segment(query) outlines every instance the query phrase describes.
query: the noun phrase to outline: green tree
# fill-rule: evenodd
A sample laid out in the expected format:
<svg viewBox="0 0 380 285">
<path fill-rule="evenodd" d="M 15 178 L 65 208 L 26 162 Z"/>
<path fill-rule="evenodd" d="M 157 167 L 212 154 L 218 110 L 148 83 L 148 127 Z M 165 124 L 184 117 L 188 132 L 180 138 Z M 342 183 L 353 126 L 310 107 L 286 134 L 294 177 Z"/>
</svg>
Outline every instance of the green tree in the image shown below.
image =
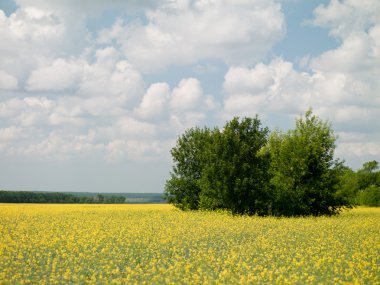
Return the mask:
<svg viewBox="0 0 380 285">
<path fill-rule="evenodd" d="M 364 163 L 362 168 L 358 170 L 356 174 L 358 182 L 358 186 L 359 190 L 357 194 L 356 200 L 357 204 L 369 206 L 380 206 L 380 171 L 375 171 L 379 169 L 379 163 L 375 160 Z"/>
<path fill-rule="evenodd" d="M 380 186 L 380 181 L 379 177 L 380 173 L 379 171 L 375 171 L 379 169 L 379 165 L 378 162 L 374 160 L 375 161 L 370 161 L 363 164 L 362 168 L 358 170 L 357 175 L 358 173 L 358 177 L 359 189 L 363 189 L 367 188 L 371 186 Z"/>
<path fill-rule="evenodd" d="M 380 205 L 380 187 L 378 186 L 372 185 L 368 187 L 359 191 L 356 200 L 357 204 L 373 207 L 379 207 Z"/>
<path fill-rule="evenodd" d="M 166 200 L 181 209 L 195 210 L 199 208 L 199 198 L 200 188 L 199 183 L 207 155 L 206 154 L 213 139 L 213 134 L 216 130 L 213 131 L 207 128 L 202 129 L 198 128 L 193 128 L 188 130 L 178 139 L 175 147 L 171 151 L 174 164 L 172 172 L 170 174 L 170 179 L 166 182 L 164 196 Z"/>
<path fill-rule="evenodd" d="M 347 167 L 343 167 L 340 182 L 340 186 L 338 192 L 337 190 L 337 195 L 343 199 L 347 199 L 351 205 L 357 204 L 357 197 L 359 189 L 358 175 L 357 172 L 356 172 L 351 169 Z"/>
<path fill-rule="evenodd" d="M 334 158 L 335 144 L 336 138 L 330 124 L 313 115 L 311 109 L 302 117 L 296 120 L 296 128 L 284 133 L 276 130 L 268 137 L 270 131 L 262 126 L 258 117 L 241 119 L 235 118 L 227 123 L 221 131 L 217 128 L 212 130 L 195 128 L 186 131 L 184 135 L 180 136 L 171 152 L 174 163 L 173 170 L 165 186 L 165 199 L 181 209 L 226 209 L 237 214 L 249 214 L 287 216 L 314 215 L 336 215 L 342 208 L 351 206 L 347 189 L 342 189 L 344 173 L 348 178 L 350 170 L 344 167 L 342 162 Z M 357 183 L 353 179 L 346 188 Z M 367 168 L 375 169 L 371 163 Z"/>
<path fill-rule="evenodd" d="M 267 172 L 269 164 L 268 156 L 259 155 L 259 151 L 266 144 L 269 131 L 268 128 L 263 128 L 259 119 L 257 118 L 245 118 L 239 121 L 239 118 L 235 118 L 226 124 L 221 132 L 214 133 L 214 139 L 207 153 L 207 163 L 205 163 L 201 176 L 200 208 L 205 209 L 227 209 L 237 214 L 253 214 L 266 215 L 270 206 L 270 196 L 268 192 L 268 177 Z"/>
<path fill-rule="evenodd" d="M 295 216 L 304 215 L 330 215 L 338 213 L 342 207 L 349 207 L 349 203 L 344 197 L 337 195 L 340 184 L 340 179 L 343 169 L 342 163 L 334 158 L 335 143 L 336 139 L 330 124 L 326 121 L 322 121 L 309 110 L 304 116 L 296 120 L 296 128 L 285 133 L 275 132 L 270 137 L 266 150 L 271 156 L 270 170 L 271 178 L 271 184 L 273 188 L 273 213 L 276 215 Z"/>
</svg>

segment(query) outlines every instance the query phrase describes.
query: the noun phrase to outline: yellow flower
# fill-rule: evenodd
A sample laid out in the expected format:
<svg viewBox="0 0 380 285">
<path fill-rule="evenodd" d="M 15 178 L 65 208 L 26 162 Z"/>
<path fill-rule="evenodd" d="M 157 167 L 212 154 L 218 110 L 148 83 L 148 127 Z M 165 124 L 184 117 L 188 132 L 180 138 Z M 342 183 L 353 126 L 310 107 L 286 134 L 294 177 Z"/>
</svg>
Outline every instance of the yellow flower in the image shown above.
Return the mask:
<svg viewBox="0 0 380 285">
<path fill-rule="evenodd" d="M 332 281 L 337 284 L 380 284 L 378 257 L 380 238 L 378 227 L 380 223 L 380 208 L 358 208 L 333 218 L 288 218 L 236 217 L 224 212 L 181 212 L 169 205 L 44 205 L 0 204 L 0 284 L 218 284 L 254 284 L 258 283 L 295 284 L 324 284 Z"/>
</svg>

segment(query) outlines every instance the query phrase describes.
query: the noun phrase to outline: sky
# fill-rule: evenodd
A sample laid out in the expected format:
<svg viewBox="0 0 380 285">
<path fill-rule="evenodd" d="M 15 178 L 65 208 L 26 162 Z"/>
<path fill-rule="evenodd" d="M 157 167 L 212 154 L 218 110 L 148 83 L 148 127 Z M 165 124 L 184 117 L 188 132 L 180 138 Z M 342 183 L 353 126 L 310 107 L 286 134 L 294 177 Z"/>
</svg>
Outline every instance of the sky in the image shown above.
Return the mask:
<svg viewBox="0 0 380 285">
<path fill-rule="evenodd" d="M 337 137 L 336 157 L 344 160 L 347 166 L 357 170 L 365 161 L 380 160 L 380 0 L 349 0 L 313 1 L 291 0 L 89 0 L 0 0 L 0 189 L 19 190 L 106 192 L 162 192 L 172 166 L 170 151 L 183 131 L 195 126 L 221 127 L 231 118 L 258 115 L 264 126 L 285 131 L 294 127 L 295 119 L 311 108 L 318 117 L 330 121 Z"/>
</svg>

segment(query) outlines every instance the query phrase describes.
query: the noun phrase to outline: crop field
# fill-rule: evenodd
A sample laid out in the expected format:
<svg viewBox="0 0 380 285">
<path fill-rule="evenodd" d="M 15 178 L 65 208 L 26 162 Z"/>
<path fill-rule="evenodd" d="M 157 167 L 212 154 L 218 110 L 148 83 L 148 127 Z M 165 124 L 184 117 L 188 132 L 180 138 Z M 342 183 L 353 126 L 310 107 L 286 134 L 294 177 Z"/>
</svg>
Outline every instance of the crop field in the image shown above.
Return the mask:
<svg viewBox="0 0 380 285">
<path fill-rule="evenodd" d="M 239 217 L 221 212 L 182 212 L 169 205 L 68 205 L 0 204 L 0 284 L 269 284 L 380 284 L 380 208 L 360 208 L 345 212 L 336 217 L 307 218 Z"/>
</svg>

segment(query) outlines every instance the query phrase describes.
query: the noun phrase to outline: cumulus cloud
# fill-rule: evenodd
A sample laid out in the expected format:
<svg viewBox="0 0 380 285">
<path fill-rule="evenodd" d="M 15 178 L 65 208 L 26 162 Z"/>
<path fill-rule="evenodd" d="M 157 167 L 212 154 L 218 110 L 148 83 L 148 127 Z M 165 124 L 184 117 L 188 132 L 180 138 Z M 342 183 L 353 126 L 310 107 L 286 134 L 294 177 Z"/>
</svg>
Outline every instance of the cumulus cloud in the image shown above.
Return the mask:
<svg viewBox="0 0 380 285">
<path fill-rule="evenodd" d="M 224 89 L 229 93 L 247 93 L 245 92 L 254 93 L 259 93 L 265 91 L 268 86 L 274 83 L 273 81 L 272 70 L 268 69 L 266 65 L 262 64 L 258 64 L 252 69 L 245 68 L 239 67 L 234 67 L 230 68 L 225 76 Z"/>
<path fill-rule="evenodd" d="M 0 89 L 11 90 L 17 89 L 18 87 L 18 82 L 17 78 L 9 74 L 4 71 L 0 70 Z"/>
<path fill-rule="evenodd" d="M 64 51 L 67 41 L 65 41 L 66 32 L 64 26 L 59 19 L 54 14 L 31 7 L 27 7 L 19 9 L 8 17 L 0 9 L 0 36 L 2 40 L 0 47 L 0 68 L 4 71 L 22 80 L 24 80 L 30 71 L 44 62 L 48 58 L 54 57 Z"/>
<path fill-rule="evenodd" d="M 193 78 L 187 78 L 189 79 L 184 79 L 180 81 L 179 85 L 173 91 L 171 102 L 171 107 L 176 111 L 182 111 L 194 109 L 200 105 L 203 94 L 203 91 L 200 83 L 197 79 Z"/>
<path fill-rule="evenodd" d="M 341 136 L 338 150 L 343 156 L 378 155 L 375 150 L 380 138 L 378 126 L 380 103 L 380 9 L 377 1 L 332 1 L 315 9 L 312 24 L 326 29 L 339 41 L 339 46 L 307 60 L 302 71 L 298 70 L 295 64 L 279 57 L 272 58 L 266 63 L 261 62 L 268 52 L 285 35 L 285 19 L 280 5 L 274 1 L 255 0 L 251 1 L 216 0 L 164 1 L 112 1 L 112 5 L 103 1 L 70 1 L 17 0 L 18 9 L 7 17 L 0 9 L 0 89 L 2 96 L 0 100 L 0 149 L 2 153 L 22 155 L 43 155 L 49 157 L 65 158 L 91 152 L 104 156 L 111 161 L 129 158 L 153 157 L 166 154 L 178 134 L 195 125 L 217 124 L 234 116 L 253 116 L 257 113 L 276 125 L 276 118 L 287 120 L 291 126 L 294 117 L 312 106 L 317 114 L 330 119 Z M 221 94 L 207 94 L 206 81 L 195 77 L 194 72 L 172 77 L 168 83 L 158 74 L 162 69 L 180 65 L 207 67 L 210 62 L 228 66 L 224 78 Z M 89 19 L 96 19 L 110 8 L 120 17 L 100 32 L 88 30 Z M 159 82 L 144 81 L 144 74 L 150 72 L 159 77 Z M 138 11 L 134 20 L 125 16 Z"/>
<path fill-rule="evenodd" d="M 11 124 L 15 124 L 25 126 L 29 126 L 35 124 L 40 124 L 45 125 L 48 121 L 48 117 L 53 108 L 55 104 L 54 102 L 44 97 L 27 97 L 22 99 L 11 99 L 7 101 L 0 102 L 0 118 L 5 121 Z"/>
<path fill-rule="evenodd" d="M 211 120 L 216 108 L 216 103 L 213 96 L 204 94 L 203 89 L 199 80 L 195 78 L 185 78 L 180 81 L 178 85 L 172 90 L 170 101 L 170 123 L 176 131 L 176 133 L 182 132 L 186 129 L 200 124 L 207 118 Z"/>
<path fill-rule="evenodd" d="M 116 162 L 122 160 L 126 157 L 130 159 L 147 160 L 155 159 L 158 157 L 162 156 L 163 150 L 167 151 L 173 143 L 172 141 L 158 140 L 127 140 L 117 139 L 109 142 L 106 146 L 107 156 L 107 160 L 111 162 Z"/>
<path fill-rule="evenodd" d="M 34 95 L 23 98 L 12 98 L 0 102 L 0 116 L 7 127 L 0 130 L 3 135 L 8 137 L 7 143 L 2 143 L 1 150 L 9 155 L 48 157 L 54 159 L 67 159 L 76 154 L 93 152 L 106 157 L 110 161 L 118 161 L 126 158 L 135 159 L 163 155 L 167 155 L 173 140 L 179 132 L 200 122 L 206 118 L 206 112 L 213 110 L 213 97 L 204 94 L 200 82 L 194 78 L 183 79 L 173 89 L 166 83 L 154 83 L 146 89 L 145 93 L 136 91 L 142 88 L 141 76 L 126 61 L 120 61 L 110 48 L 96 52 L 97 60 L 92 64 L 82 61 L 58 61 L 59 65 L 73 65 L 75 70 L 80 70 L 73 81 L 69 79 L 70 85 L 59 84 L 51 80 L 43 86 L 37 84 L 32 75 L 28 81 L 29 91 L 48 93 L 50 97 Z M 55 60 L 48 68 L 47 77 L 59 78 L 60 69 L 52 68 L 58 64 Z M 64 94 L 62 88 L 71 88 L 71 95 Z M 18 127 L 22 127 L 23 137 L 20 131 L 14 132 Z M 130 95 L 135 100 L 127 100 Z M 120 150 L 123 146 L 127 147 L 124 151 Z M 16 135 L 9 135 L 11 131 Z"/>
<path fill-rule="evenodd" d="M 338 154 L 351 159 L 376 157 L 380 158 L 377 149 L 379 149 L 380 130 L 378 125 L 380 110 L 380 82 L 380 50 L 379 46 L 380 20 L 380 5 L 371 1 L 353 1 L 331 1 L 327 6 L 319 6 L 315 11 L 315 17 L 314 24 L 330 28 L 331 35 L 339 37 L 341 44 L 336 48 L 325 52 L 309 60 L 305 71 L 300 71 L 291 63 L 280 58 L 274 59 L 268 64 L 259 63 L 252 68 L 242 67 L 231 67 L 225 75 L 223 87 L 225 96 L 223 108 L 224 116 L 228 117 L 234 114 L 251 116 L 256 113 L 264 114 L 268 117 L 285 114 L 289 121 L 310 107 L 319 115 L 332 121 L 338 134 L 345 134 L 339 139 Z M 354 139 L 360 137 L 360 140 Z"/>
<path fill-rule="evenodd" d="M 155 83 L 150 86 L 147 90 L 139 106 L 134 110 L 138 117 L 145 119 L 158 119 L 164 115 L 167 111 L 167 107 L 170 96 L 170 87 L 167 83 L 161 82 L 163 83 Z"/>
<path fill-rule="evenodd" d="M 22 129 L 19 127 L 13 126 L 9 126 L 11 127 L 1 128 L 0 129 L 0 151 L 5 151 L 11 147 L 11 142 L 18 138 L 22 137 L 23 135 Z"/>
<path fill-rule="evenodd" d="M 64 59 L 60 58 L 53 61 L 50 65 L 41 67 L 35 70 L 33 70 L 27 82 L 26 89 L 32 91 L 60 91 L 70 89 L 75 87 L 78 83 L 80 79 L 83 72 L 84 63 L 70 62 Z"/>
<path fill-rule="evenodd" d="M 10 41 L 15 40 L 28 40 L 41 48 L 45 42 L 46 43 L 58 38 L 64 31 L 64 27 L 58 18 L 53 14 L 31 6 L 19 9 L 8 17 L 1 10 L 0 14 L 1 26 L 1 31 Z M 9 42 L 5 44 L 6 48 L 10 44 Z"/>
<path fill-rule="evenodd" d="M 190 127 L 198 124 L 207 117 L 206 112 L 211 117 L 216 108 L 215 98 L 213 96 L 204 94 L 202 86 L 199 80 L 195 78 L 183 78 L 178 84 L 178 85 L 171 89 L 167 83 L 154 83 L 148 88 L 139 105 L 134 110 L 134 115 L 143 120 L 160 124 L 166 123 L 166 125 L 171 127 L 178 131 L 190 126 Z"/>
<path fill-rule="evenodd" d="M 40 159 L 51 160 L 66 160 L 72 158 L 73 155 L 83 155 L 87 153 L 96 153 L 102 150 L 104 147 L 103 145 L 94 143 L 91 138 L 86 134 L 72 134 L 61 131 L 53 131 L 46 136 L 42 136 L 37 140 L 30 140 L 29 145 L 17 145 L 10 148 L 8 152 L 12 155 L 35 157 L 39 157 Z"/>
<path fill-rule="evenodd" d="M 355 74 L 335 72 L 330 68 L 328 73 L 319 71 L 309 72 L 301 72 L 296 70 L 293 64 L 279 58 L 266 65 L 260 65 L 253 68 L 231 68 L 226 74 L 224 83 L 225 91 L 225 111 L 229 117 L 233 112 L 240 111 L 240 115 L 247 115 L 251 116 L 256 112 L 260 113 L 283 112 L 293 115 L 302 113 L 309 107 L 313 107 L 321 114 L 332 119 L 343 126 L 348 124 L 350 128 L 361 123 L 349 124 L 356 119 L 362 123 L 370 123 L 380 111 L 380 105 L 373 100 L 380 88 L 372 89 L 375 76 L 367 78 L 357 78 Z M 258 68 L 264 71 L 268 80 L 256 80 L 263 73 L 255 74 Z M 257 78 L 249 81 L 250 85 L 246 84 L 248 76 L 257 76 Z M 372 131 L 377 125 L 372 123 Z"/>
<path fill-rule="evenodd" d="M 379 1 L 369 0 L 365 0 L 361 1 L 357 0 L 347 0 L 343 1 L 333 0 L 325 5 L 319 5 L 314 11 L 314 19 L 311 21 L 314 25 L 329 28 L 330 34 L 331 35 L 338 38 L 345 38 L 356 33 L 361 33 L 373 25 L 379 24 L 380 18 L 379 13 L 380 9 L 380 5 Z"/>
<path fill-rule="evenodd" d="M 116 21 L 112 28 L 103 30 L 98 37 L 98 43 L 108 43 L 114 40 L 121 45 L 125 54 L 131 62 L 141 70 L 147 72 L 161 69 L 170 65 L 191 64 L 206 58 L 218 59 L 230 64 L 249 64 L 255 62 L 265 55 L 272 46 L 282 38 L 285 30 L 284 18 L 280 6 L 272 1 L 229 1 L 225 0 L 209 1 L 193 0 L 195 1 L 169 1 L 155 9 L 151 9 L 146 14 L 148 24 L 143 24 L 142 22 L 126 23 L 121 20 Z"/>
<path fill-rule="evenodd" d="M 50 98 L 34 96 L 21 99 L 14 98 L 0 102 L 0 116 L 7 127 L 0 129 L 4 141 L 1 145 L 1 150 L 9 155 L 30 156 L 36 156 L 57 159 L 66 159 L 78 154 L 84 154 L 93 152 L 106 157 L 110 161 L 117 161 L 125 159 L 137 159 L 145 157 L 167 156 L 169 148 L 177 134 L 186 128 L 193 126 L 206 118 L 206 112 L 211 110 L 211 97 L 203 95 L 200 83 L 195 79 L 191 78 L 182 80 L 173 90 L 167 83 L 155 83 L 150 86 L 137 104 L 130 104 L 119 106 L 117 97 L 111 96 L 72 96 L 62 95 Z M 192 104 L 187 106 L 171 104 L 172 100 L 176 101 L 181 94 L 190 98 L 187 102 Z M 127 148 L 121 151 L 122 146 Z"/>
<path fill-rule="evenodd" d="M 112 47 L 96 50 L 96 60 L 94 64 L 87 64 L 84 69 L 83 77 L 80 82 L 78 93 L 85 96 L 117 96 L 120 100 L 125 101 L 132 99 L 142 92 L 143 82 L 141 76 L 129 62 L 121 58 L 117 50 Z"/>
</svg>

